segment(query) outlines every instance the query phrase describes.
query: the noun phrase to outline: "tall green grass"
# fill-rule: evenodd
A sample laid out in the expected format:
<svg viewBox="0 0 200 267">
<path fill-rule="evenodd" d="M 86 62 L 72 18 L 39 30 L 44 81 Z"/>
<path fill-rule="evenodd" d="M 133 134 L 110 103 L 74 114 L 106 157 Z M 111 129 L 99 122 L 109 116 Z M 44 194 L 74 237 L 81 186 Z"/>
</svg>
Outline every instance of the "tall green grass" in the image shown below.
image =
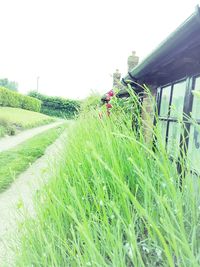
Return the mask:
<svg viewBox="0 0 200 267">
<path fill-rule="evenodd" d="M 62 163 L 56 171 L 52 165 L 52 177 L 47 185 L 42 189 L 36 202 L 37 217 L 33 219 L 28 218 L 22 226 L 21 246 L 18 251 L 17 266 L 93 266 L 112 266 L 116 267 L 127 266 L 186 266 L 199 266 L 200 262 L 200 201 L 197 189 L 200 180 L 194 178 L 188 171 L 183 181 L 182 192 L 179 188 L 179 182 L 180 176 L 177 172 L 176 164 L 169 160 L 164 148 L 161 136 L 157 132 L 157 150 L 153 152 L 151 142 L 145 140 L 141 126 L 139 133 L 132 130 L 132 122 L 130 114 L 119 109 L 109 117 L 105 115 L 100 119 L 96 111 L 80 117 L 69 132 Z"/>
</svg>

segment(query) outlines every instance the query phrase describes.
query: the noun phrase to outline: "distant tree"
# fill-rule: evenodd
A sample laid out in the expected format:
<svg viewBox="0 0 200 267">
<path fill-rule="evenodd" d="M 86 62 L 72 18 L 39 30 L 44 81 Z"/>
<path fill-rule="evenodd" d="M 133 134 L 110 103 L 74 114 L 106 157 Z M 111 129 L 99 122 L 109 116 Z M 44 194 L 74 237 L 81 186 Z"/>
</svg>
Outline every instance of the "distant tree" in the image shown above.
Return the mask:
<svg viewBox="0 0 200 267">
<path fill-rule="evenodd" d="M 18 83 L 17 83 L 14 81 L 10 81 L 6 78 L 2 79 L 0 79 L 0 87 L 4 87 L 11 90 L 16 91 L 18 91 Z"/>
</svg>

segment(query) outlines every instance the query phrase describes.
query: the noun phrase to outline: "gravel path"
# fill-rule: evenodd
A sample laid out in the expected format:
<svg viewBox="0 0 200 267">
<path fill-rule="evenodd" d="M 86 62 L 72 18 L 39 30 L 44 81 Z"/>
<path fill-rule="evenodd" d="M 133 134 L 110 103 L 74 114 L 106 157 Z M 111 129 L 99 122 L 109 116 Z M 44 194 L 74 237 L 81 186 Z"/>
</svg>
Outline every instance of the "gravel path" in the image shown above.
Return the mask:
<svg viewBox="0 0 200 267">
<path fill-rule="evenodd" d="M 27 130 L 24 131 L 20 133 L 15 136 L 8 136 L 0 139 L 0 152 L 10 149 L 14 147 L 32 137 L 38 134 L 43 132 L 44 131 L 55 127 L 61 124 L 63 124 L 63 121 L 60 121 L 53 123 L 46 125 L 45 125 L 35 128 Z"/>
<path fill-rule="evenodd" d="M 17 241 L 13 239 L 16 235 L 17 231 L 17 221 L 23 221 L 22 212 L 23 214 L 25 209 L 31 216 L 35 215 L 33 204 L 33 197 L 43 184 L 45 183 L 52 173 L 51 165 L 52 167 L 52 161 L 55 167 L 61 159 L 61 155 L 63 150 L 63 143 L 66 139 L 66 132 L 64 132 L 52 145 L 47 148 L 45 155 L 32 164 L 28 170 L 23 173 L 16 179 L 8 190 L 0 194 L 0 267 L 11 267 L 15 266 L 14 261 L 14 253 L 12 247 L 13 247 L 12 243 Z"/>
</svg>

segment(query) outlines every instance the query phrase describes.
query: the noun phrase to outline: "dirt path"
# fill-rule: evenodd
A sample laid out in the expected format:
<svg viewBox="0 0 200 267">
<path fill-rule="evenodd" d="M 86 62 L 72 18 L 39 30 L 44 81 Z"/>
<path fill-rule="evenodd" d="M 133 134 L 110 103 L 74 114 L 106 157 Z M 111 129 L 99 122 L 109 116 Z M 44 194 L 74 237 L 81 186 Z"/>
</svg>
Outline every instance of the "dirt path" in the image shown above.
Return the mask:
<svg viewBox="0 0 200 267">
<path fill-rule="evenodd" d="M 48 147 L 46 151 L 44 156 L 39 159 L 26 171 L 22 174 L 16 179 L 8 190 L 0 194 L 0 267 L 14 267 L 14 253 L 12 247 L 12 242 L 17 242 L 12 240 L 14 236 L 16 236 L 17 227 L 16 222 L 22 220 L 22 216 L 20 216 L 21 211 L 26 210 L 34 217 L 33 197 L 40 187 L 45 183 L 52 173 L 51 165 L 53 160 L 54 167 L 60 160 L 63 149 L 63 143 L 66 139 L 66 132 L 64 132 L 52 145 Z"/>
<path fill-rule="evenodd" d="M 8 136 L 0 139 L 0 152 L 7 150 L 14 147 L 32 137 L 38 134 L 43 132 L 44 131 L 55 127 L 63 123 L 63 120 L 60 121 L 46 125 L 45 125 L 35 128 L 27 130 L 24 131 L 15 136 Z"/>
</svg>

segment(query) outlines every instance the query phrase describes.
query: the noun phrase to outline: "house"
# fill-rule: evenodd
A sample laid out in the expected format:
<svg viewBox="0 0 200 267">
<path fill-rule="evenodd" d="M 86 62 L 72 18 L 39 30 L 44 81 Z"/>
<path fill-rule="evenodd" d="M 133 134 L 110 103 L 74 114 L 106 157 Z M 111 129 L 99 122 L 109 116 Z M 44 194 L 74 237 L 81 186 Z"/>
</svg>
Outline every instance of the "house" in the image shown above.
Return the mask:
<svg viewBox="0 0 200 267">
<path fill-rule="evenodd" d="M 117 95 L 119 97 L 128 96 L 128 94 L 126 90 L 126 84 L 124 85 L 122 84 L 121 79 L 121 72 L 120 74 L 119 69 L 115 69 L 117 70 L 112 74 L 113 80 L 113 88 L 117 88 L 121 90 L 120 91 Z M 139 61 L 139 57 L 137 56 L 135 51 L 132 51 L 132 54 L 128 57 L 127 62 L 127 68 L 128 72 L 138 65 Z M 101 100 L 103 103 L 106 102 L 106 94 L 104 94 L 101 99 Z"/>
<path fill-rule="evenodd" d="M 157 102 L 159 120 L 162 130 L 163 140 L 169 153 L 173 154 L 173 157 L 178 157 L 180 147 L 185 139 L 184 148 L 190 156 L 195 167 L 200 172 L 200 132 L 198 127 L 191 124 L 186 117 L 193 118 L 200 126 L 200 100 L 193 91 L 200 91 L 200 8 L 197 6 L 194 13 L 163 41 L 155 50 L 136 66 L 130 70 L 122 80 L 124 87 L 129 83 L 137 93 L 143 90 L 136 84 L 145 84 L 149 87 Z M 124 88 L 119 95 L 119 97 L 129 95 Z M 180 117 L 183 119 L 185 127 L 184 131 L 179 123 Z M 148 99 L 143 98 L 144 105 L 148 105 Z M 154 115 L 154 110 L 148 111 L 152 116 L 152 122 Z"/>
</svg>

